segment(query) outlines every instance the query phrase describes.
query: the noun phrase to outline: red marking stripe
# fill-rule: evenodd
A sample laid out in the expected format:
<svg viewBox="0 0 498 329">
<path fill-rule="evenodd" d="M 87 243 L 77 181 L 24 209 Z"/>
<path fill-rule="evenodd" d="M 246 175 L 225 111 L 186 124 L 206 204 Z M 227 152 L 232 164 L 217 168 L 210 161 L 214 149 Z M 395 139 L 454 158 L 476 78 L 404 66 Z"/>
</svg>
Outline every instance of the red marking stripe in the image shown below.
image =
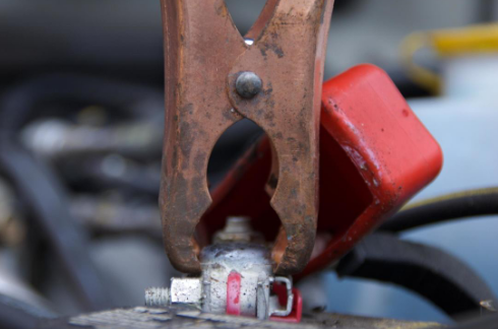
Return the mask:
<svg viewBox="0 0 498 329">
<path fill-rule="evenodd" d="M 240 315 L 241 312 L 240 307 L 240 299 L 241 279 L 240 273 L 233 271 L 228 275 L 227 286 L 227 300 L 226 313 L 232 315 Z"/>
</svg>

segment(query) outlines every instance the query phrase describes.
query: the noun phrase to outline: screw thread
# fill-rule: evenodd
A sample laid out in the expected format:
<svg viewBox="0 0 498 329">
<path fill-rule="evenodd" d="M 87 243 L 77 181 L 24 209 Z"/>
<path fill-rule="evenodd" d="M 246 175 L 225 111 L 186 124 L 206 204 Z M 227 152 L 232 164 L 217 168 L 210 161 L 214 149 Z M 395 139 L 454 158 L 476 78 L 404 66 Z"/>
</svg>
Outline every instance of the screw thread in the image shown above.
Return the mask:
<svg viewBox="0 0 498 329">
<path fill-rule="evenodd" d="M 148 306 L 168 306 L 170 301 L 169 290 L 168 288 L 154 287 L 152 287 L 145 290 L 145 305 Z"/>
</svg>

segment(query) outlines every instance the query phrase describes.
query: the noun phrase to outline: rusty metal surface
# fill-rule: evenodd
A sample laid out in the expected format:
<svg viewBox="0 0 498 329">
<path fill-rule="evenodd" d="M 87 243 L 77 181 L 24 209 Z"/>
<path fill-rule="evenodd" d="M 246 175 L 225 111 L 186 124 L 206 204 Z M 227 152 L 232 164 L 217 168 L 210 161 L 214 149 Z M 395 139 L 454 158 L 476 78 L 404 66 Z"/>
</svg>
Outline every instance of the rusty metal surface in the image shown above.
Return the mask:
<svg viewBox="0 0 498 329">
<path fill-rule="evenodd" d="M 298 273 L 307 264 L 313 248 L 316 229 L 318 176 L 318 128 L 325 45 L 334 0 L 270 0 L 248 35 L 255 40 L 252 46 L 247 46 L 233 22 L 223 0 L 162 0 L 165 43 L 166 97 L 166 116 L 160 201 L 165 248 L 172 263 L 178 270 L 191 273 L 201 272 L 198 254 L 200 247 L 194 238 L 196 225 L 211 203 L 206 174 L 210 153 L 221 134 L 232 124 L 244 117 L 251 119 L 267 133 L 273 145 L 273 168 L 266 191 L 272 196 L 271 204 L 281 220 L 282 229 L 273 251 L 274 271 L 281 274 Z M 236 93 L 235 82 L 240 73 L 248 71 L 256 73 L 262 80 L 262 91 L 252 98 L 242 98 Z"/>
<path fill-rule="evenodd" d="M 445 326 L 432 322 L 418 322 L 366 317 L 328 313 L 315 313 L 304 318 L 300 324 L 285 323 L 272 321 L 263 321 L 253 318 L 202 313 L 194 309 L 172 309 L 141 307 L 127 309 L 118 309 L 75 316 L 68 319 L 47 320 L 40 324 L 39 328 L 104 328 L 108 329 L 115 328 L 232 328 L 273 328 L 277 329 L 292 328 L 305 328 L 370 329 L 413 329 L 440 328 Z"/>
<path fill-rule="evenodd" d="M 445 326 L 435 322 L 410 321 L 386 318 L 379 318 L 331 313 L 314 313 L 303 320 L 304 323 L 309 323 L 320 324 L 328 328 L 337 328 L 366 329 L 411 329 L 444 328 Z"/>
</svg>

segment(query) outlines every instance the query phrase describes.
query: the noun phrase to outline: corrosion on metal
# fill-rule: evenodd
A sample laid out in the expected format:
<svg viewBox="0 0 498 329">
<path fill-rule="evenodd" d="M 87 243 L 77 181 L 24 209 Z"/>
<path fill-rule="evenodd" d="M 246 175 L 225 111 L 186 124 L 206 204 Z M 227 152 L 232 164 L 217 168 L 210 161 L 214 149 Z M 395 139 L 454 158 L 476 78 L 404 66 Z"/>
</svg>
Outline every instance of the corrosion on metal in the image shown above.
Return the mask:
<svg viewBox="0 0 498 329">
<path fill-rule="evenodd" d="M 173 265 L 179 270 L 191 273 L 200 272 L 198 253 L 200 247 L 194 238 L 196 225 L 211 203 L 206 174 L 210 153 L 222 133 L 231 125 L 244 117 L 251 119 L 265 131 L 271 140 L 273 149 L 273 166 L 270 183 L 267 187 L 272 206 L 280 218 L 282 229 L 273 251 L 274 271 L 281 274 L 298 273 L 307 264 L 313 248 L 316 230 L 318 174 L 318 134 L 321 88 L 325 48 L 333 0 L 269 0 L 253 27 L 245 37 L 255 40 L 252 45 L 246 44 L 234 24 L 223 0 L 162 0 L 165 44 L 166 96 L 166 116 L 160 201 L 165 248 Z M 236 81 L 241 72 L 253 71 L 262 81 L 261 91 L 249 99 L 241 97 L 236 90 Z"/>
</svg>

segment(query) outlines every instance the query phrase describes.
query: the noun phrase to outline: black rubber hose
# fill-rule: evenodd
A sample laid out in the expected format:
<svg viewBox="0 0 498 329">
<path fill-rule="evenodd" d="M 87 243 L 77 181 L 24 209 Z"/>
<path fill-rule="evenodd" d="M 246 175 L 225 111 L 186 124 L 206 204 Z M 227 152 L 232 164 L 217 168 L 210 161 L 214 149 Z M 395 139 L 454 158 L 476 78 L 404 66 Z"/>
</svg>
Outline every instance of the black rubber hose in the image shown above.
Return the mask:
<svg viewBox="0 0 498 329">
<path fill-rule="evenodd" d="M 51 312 L 34 306 L 6 295 L 0 294 L 0 328 L 25 329 L 38 328 L 38 327 L 42 320 L 55 319 L 58 315 Z"/>
<path fill-rule="evenodd" d="M 340 261 L 336 269 L 339 276 L 371 279 L 396 284 L 411 290 L 427 299 L 451 316 L 455 318 L 463 314 L 479 312 L 483 301 L 496 300 L 493 291 L 481 277 L 471 268 L 457 257 L 437 248 L 418 243 L 403 241 L 395 235 L 388 233 L 375 233 L 366 237 L 347 255 Z"/>
<path fill-rule="evenodd" d="M 498 214 L 498 188 L 486 188 L 482 189 L 470 190 L 443 196 L 423 201 L 409 205 L 396 214 L 379 227 L 378 231 L 399 232 L 427 225 L 463 218 Z"/>
<path fill-rule="evenodd" d="M 15 88 L 5 94 L 0 104 L 0 168 L 14 185 L 20 197 L 24 199 L 29 206 L 38 225 L 44 232 L 67 274 L 74 284 L 83 307 L 87 310 L 103 309 L 111 306 L 104 287 L 98 275 L 95 267 L 88 253 L 88 240 L 83 230 L 70 215 L 69 204 L 61 184 L 51 170 L 38 161 L 19 145 L 16 138 L 20 128 L 40 113 L 35 112 L 40 103 L 58 100 L 69 100 L 102 105 L 137 118 L 150 114 L 139 111 L 144 103 L 150 104 L 155 101 L 162 107 L 163 101 L 162 94 L 151 89 L 124 83 L 118 83 L 102 79 L 70 74 L 53 74 L 34 79 Z"/>
<path fill-rule="evenodd" d="M 51 170 L 36 160 L 25 150 L 20 146 L 10 143 L 0 141 L 0 170 L 14 186 L 19 196 L 29 207 L 33 218 L 50 244 L 68 276 L 76 289 L 78 299 L 85 310 L 94 310 L 106 308 L 112 306 L 109 302 L 105 287 L 101 281 L 89 253 L 88 241 L 84 231 L 72 217 L 69 211 L 69 202 L 60 183 Z"/>
</svg>

